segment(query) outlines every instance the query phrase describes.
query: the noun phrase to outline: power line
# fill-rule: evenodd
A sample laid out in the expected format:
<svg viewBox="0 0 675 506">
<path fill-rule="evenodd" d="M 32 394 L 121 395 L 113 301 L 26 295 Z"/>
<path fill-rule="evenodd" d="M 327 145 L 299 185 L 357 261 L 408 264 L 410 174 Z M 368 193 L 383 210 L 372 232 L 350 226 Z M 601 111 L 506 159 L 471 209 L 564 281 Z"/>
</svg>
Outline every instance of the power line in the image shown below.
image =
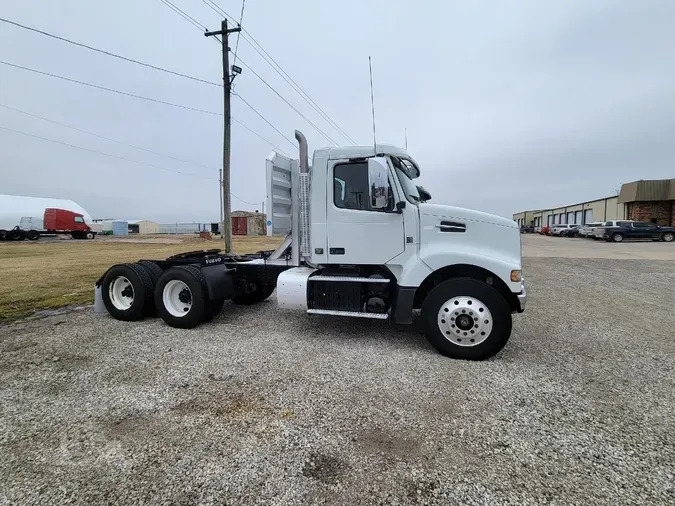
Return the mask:
<svg viewBox="0 0 675 506">
<path fill-rule="evenodd" d="M 348 141 L 355 145 L 357 144 L 308 94 L 300 87 L 294 79 L 290 76 L 249 32 L 244 30 L 244 38 L 251 46 L 289 85 L 297 93 L 325 120 Z"/>
<path fill-rule="evenodd" d="M 0 61 L 0 64 L 6 65 L 27 71 L 43 75 L 86 86 L 123 95 L 139 99 L 145 100 L 170 106 L 180 108 L 211 115 L 222 115 L 222 114 L 188 106 L 168 102 L 152 98 L 142 96 L 89 83 L 37 70 L 3 61 Z"/>
<path fill-rule="evenodd" d="M 240 63 L 246 67 L 250 71 L 259 79 L 269 88 L 290 107 L 302 118 L 318 132 L 325 138 L 330 142 L 337 146 L 338 144 L 310 120 L 301 112 L 294 106 L 285 98 L 272 86 L 245 62 L 240 58 Z"/>
<path fill-rule="evenodd" d="M 230 118 L 241 126 L 255 135 L 268 144 L 272 146 L 275 150 L 277 152 L 285 156 L 290 158 L 290 155 L 289 155 L 256 132 L 250 128 L 240 121 L 233 117 Z"/>
<path fill-rule="evenodd" d="M 222 113 L 218 113 L 164 101 L 148 97 L 141 96 L 97 85 L 92 84 L 33 69 L 6 62 L 0 60 L 0 64 L 3 64 L 20 69 L 82 85 L 139 99 L 170 106 L 194 111 L 212 115 L 222 116 Z M 248 127 L 244 127 L 248 130 L 256 134 L 261 139 L 281 153 L 284 152 L 271 142 L 258 134 Z M 280 131 L 270 123 L 259 112 L 254 110 L 254 111 L 272 126 L 278 132 L 283 136 Z M 243 126 L 242 122 L 233 118 L 233 119 Z M 285 140 L 291 140 L 284 136 Z M 252 109 L 254 108 L 248 104 Z"/>
<path fill-rule="evenodd" d="M 251 46 L 289 85 L 297 93 L 325 120 L 334 128 L 346 139 L 353 144 L 357 144 L 356 143 L 331 117 L 324 111 L 318 105 L 297 83 L 281 66 L 248 31 L 242 28 L 244 38 Z M 234 23 L 234 17 L 230 15 L 212 0 L 201 0 L 204 3 L 217 13 L 233 20 Z"/>
<path fill-rule="evenodd" d="M 218 180 L 216 179 L 207 177 L 197 174 L 179 171 L 155 165 L 126 158 L 96 150 L 91 149 L 55 140 L 6 127 L 0 126 L 0 129 L 39 139 L 69 147 L 118 159 L 132 163 L 148 166 L 157 169 L 200 178 L 208 180 Z"/>
<path fill-rule="evenodd" d="M 238 32 L 237 35 L 237 39 L 234 54 L 233 64 L 236 64 L 237 59 L 237 55 L 241 33 L 242 32 Z M 241 9 L 239 22 L 238 24 L 240 28 L 243 20 L 245 5 L 246 0 L 242 0 L 242 4 Z"/>
<path fill-rule="evenodd" d="M 217 13 L 217 14 L 222 15 L 228 18 L 231 18 L 234 23 L 235 19 L 235 18 L 226 12 L 217 4 L 212 0 L 202 0 L 203 4 L 204 3 Z"/>
<path fill-rule="evenodd" d="M 0 18 L 0 21 L 58 40 L 109 56 L 133 63 L 149 68 L 192 80 L 216 86 L 222 86 L 222 84 L 216 82 L 210 81 L 185 74 L 167 69 L 143 62 L 117 54 L 104 50 L 93 47 L 83 43 L 77 42 L 67 38 L 55 35 L 51 33 L 21 24 L 4 18 Z"/>
<path fill-rule="evenodd" d="M 202 167 L 211 170 L 220 170 L 202 164 L 186 160 L 170 155 L 161 153 L 145 148 L 107 137 L 90 131 L 75 127 L 53 120 L 25 111 L 2 104 L 0 104 L 0 107 L 20 113 L 32 117 L 69 129 L 83 133 L 109 141 L 143 151 L 156 155 L 161 156 L 188 164 Z"/>
<path fill-rule="evenodd" d="M 258 111 L 248 102 L 242 97 L 240 95 L 233 92 L 233 95 L 237 97 L 252 110 L 269 125 L 290 143 L 295 146 L 295 143 L 278 129 L 263 115 Z"/>
<path fill-rule="evenodd" d="M 218 181 L 217 179 L 207 177 L 197 174 L 170 169 L 152 164 L 146 163 L 91 149 L 36 135 L 6 127 L 0 126 L 0 129 L 57 144 L 105 156 L 122 160 L 128 162 L 146 166 L 165 171 L 196 177 L 207 180 Z M 233 197 L 246 204 L 255 206 L 258 203 L 252 203 L 245 200 L 230 192 Z M 74 127 L 63 125 L 62 126 L 107 139 L 112 140 Z M 51 122 L 51 120 L 27 113 L 26 114 Z M 5 106 L 0 104 L 1 107 L 5 107 L 20 112 L 24 112 L 17 109 Z M 145 151 L 154 152 L 137 146 L 131 146 Z M 60 123 L 52 122 L 60 125 Z"/>
<path fill-rule="evenodd" d="M 159 0 L 164 4 L 192 24 L 198 28 L 202 29 L 206 32 L 206 28 L 193 18 L 173 4 L 170 0 Z"/>
</svg>

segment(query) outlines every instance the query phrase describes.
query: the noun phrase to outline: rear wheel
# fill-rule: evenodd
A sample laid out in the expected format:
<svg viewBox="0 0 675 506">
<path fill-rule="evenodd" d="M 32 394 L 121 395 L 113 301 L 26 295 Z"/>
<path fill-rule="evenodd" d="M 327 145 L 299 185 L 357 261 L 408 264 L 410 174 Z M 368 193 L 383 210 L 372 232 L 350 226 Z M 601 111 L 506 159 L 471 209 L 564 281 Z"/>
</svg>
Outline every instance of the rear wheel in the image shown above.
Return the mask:
<svg viewBox="0 0 675 506">
<path fill-rule="evenodd" d="M 212 300 L 208 301 L 203 320 L 203 322 L 209 322 L 215 318 L 221 312 L 224 305 L 224 299 L 220 299 L 216 300 Z"/>
<path fill-rule="evenodd" d="M 199 268 L 191 265 L 173 267 L 165 271 L 160 277 L 157 284 L 154 297 L 157 314 L 169 325 L 176 328 L 192 328 L 196 326 L 206 318 L 206 312 L 210 304 L 206 282 Z"/>
<path fill-rule="evenodd" d="M 611 240 L 614 242 L 621 242 L 625 239 L 624 238 L 623 234 L 619 233 L 615 233 L 611 236 Z"/>
<path fill-rule="evenodd" d="M 124 321 L 135 321 L 143 317 L 147 308 L 152 306 L 153 281 L 144 268 L 136 264 L 121 264 L 112 267 L 104 277 L 101 291 L 104 304 L 108 312 L 116 319 Z"/>
<path fill-rule="evenodd" d="M 148 316 L 155 316 L 156 312 L 154 302 L 154 289 L 163 271 L 158 265 L 153 262 L 149 261 L 139 261 L 137 264 L 143 268 L 146 271 L 150 278 L 152 283 L 151 293 L 153 293 L 153 297 L 151 301 L 147 302 L 144 310 L 144 314 Z"/>
<path fill-rule="evenodd" d="M 675 238 L 675 234 L 672 232 L 665 232 L 662 236 L 662 240 L 665 242 L 672 242 Z"/>
<path fill-rule="evenodd" d="M 23 237 L 23 232 L 17 229 L 13 229 L 15 230 L 8 231 L 6 234 L 6 239 L 9 240 L 16 241 L 23 240 L 24 236 Z"/>
<path fill-rule="evenodd" d="M 443 355 L 453 358 L 472 360 L 482 360 L 492 357 L 504 347 L 510 337 L 512 325 L 511 313 L 507 302 L 497 290 L 481 281 L 469 278 L 458 278 L 445 281 L 433 288 L 426 298 L 422 308 L 422 316 L 425 334 L 430 343 Z"/>
</svg>

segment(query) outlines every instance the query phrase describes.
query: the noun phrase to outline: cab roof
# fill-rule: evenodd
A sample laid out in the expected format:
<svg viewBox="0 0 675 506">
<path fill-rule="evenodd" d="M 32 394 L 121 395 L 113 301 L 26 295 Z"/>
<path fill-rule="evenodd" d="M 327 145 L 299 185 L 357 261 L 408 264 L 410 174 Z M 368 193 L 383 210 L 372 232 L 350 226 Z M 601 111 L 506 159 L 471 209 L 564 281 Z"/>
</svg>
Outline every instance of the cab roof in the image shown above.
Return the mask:
<svg viewBox="0 0 675 506">
<path fill-rule="evenodd" d="M 383 144 L 377 144 L 375 152 L 372 146 L 355 146 L 329 147 L 317 149 L 314 154 L 320 156 L 324 156 L 330 160 L 335 160 L 359 158 L 368 158 L 377 155 L 389 155 L 398 157 L 411 162 L 417 172 L 413 177 L 419 177 L 419 166 L 412 156 L 404 149 L 393 145 Z"/>
</svg>

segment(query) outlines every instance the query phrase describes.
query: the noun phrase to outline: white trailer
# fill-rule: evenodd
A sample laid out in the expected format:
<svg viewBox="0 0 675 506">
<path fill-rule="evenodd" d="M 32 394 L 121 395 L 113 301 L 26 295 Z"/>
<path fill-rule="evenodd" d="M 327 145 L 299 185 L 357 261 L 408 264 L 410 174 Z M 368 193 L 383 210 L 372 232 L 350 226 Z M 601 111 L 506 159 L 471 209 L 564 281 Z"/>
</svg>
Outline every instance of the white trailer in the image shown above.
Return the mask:
<svg viewBox="0 0 675 506">
<path fill-rule="evenodd" d="M 27 237 L 33 239 L 37 239 L 40 233 L 45 232 L 43 218 L 46 210 L 52 208 L 65 210 L 82 215 L 85 223 L 91 228 L 93 223 L 90 215 L 79 205 L 72 200 L 0 194 L 0 240 L 12 237 L 12 231 L 16 237 Z M 26 234 L 16 234 L 20 231 Z"/>
<path fill-rule="evenodd" d="M 276 288 L 278 306 L 321 315 L 381 319 L 409 325 L 418 311 L 427 339 L 442 355 L 478 361 L 492 356 L 504 347 L 511 334 L 513 313 L 523 312 L 527 297 L 522 274 L 520 232 L 515 221 L 482 212 L 426 202 L 431 196 L 412 182 L 420 175 L 419 166 L 407 152 L 394 146 L 325 148 L 315 151 L 310 168 L 305 137 L 296 130 L 300 151 L 299 160 L 291 160 L 274 153 L 267 158 L 268 228 L 275 234 L 287 234 L 283 243 L 276 251 L 244 256 L 220 254 L 217 250 L 182 254 L 167 259 L 112 266 L 97 282 L 95 307 L 121 320 L 132 321 L 154 312 L 172 327 L 191 328 L 214 317 L 228 298 L 236 304 L 253 304 L 268 298 Z"/>
</svg>

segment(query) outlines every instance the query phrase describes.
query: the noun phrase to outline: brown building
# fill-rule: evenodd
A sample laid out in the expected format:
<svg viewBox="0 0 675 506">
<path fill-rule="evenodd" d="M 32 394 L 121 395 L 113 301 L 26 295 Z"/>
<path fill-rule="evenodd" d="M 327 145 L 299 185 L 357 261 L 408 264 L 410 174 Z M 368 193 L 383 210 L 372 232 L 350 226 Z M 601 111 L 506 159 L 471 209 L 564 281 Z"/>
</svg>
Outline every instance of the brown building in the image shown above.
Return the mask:
<svg viewBox="0 0 675 506">
<path fill-rule="evenodd" d="M 627 219 L 639 221 L 650 221 L 662 226 L 672 226 L 675 222 L 675 178 L 666 180 L 642 180 L 623 184 L 617 201 L 625 205 Z"/>
</svg>

